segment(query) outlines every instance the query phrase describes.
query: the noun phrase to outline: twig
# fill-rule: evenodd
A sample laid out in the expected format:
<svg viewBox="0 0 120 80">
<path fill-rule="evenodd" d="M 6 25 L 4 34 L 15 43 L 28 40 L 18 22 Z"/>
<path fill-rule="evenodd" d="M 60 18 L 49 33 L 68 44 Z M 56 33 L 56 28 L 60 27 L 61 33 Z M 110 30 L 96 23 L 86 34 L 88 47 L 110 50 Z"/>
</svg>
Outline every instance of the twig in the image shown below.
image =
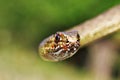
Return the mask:
<svg viewBox="0 0 120 80">
<path fill-rule="evenodd" d="M 118 46 L 114 44 L 115 43 L 111 40 L 101 40 L 103 41 L 98 41 L 95 43 L 91 45 L 90 44 L 89 52 L 90 52 L 88 60 L 88 64 L 90 67 L 90 71 L 93 76 L 93 79 L 91 80 L 110 80 L 112 77 L 111 78 L 112 74 L 111 75 L 112 71 L 112 68 L 116 59 L 117 53 L 116 55 L 117 51 L 117 48 Z"/>
</svg>

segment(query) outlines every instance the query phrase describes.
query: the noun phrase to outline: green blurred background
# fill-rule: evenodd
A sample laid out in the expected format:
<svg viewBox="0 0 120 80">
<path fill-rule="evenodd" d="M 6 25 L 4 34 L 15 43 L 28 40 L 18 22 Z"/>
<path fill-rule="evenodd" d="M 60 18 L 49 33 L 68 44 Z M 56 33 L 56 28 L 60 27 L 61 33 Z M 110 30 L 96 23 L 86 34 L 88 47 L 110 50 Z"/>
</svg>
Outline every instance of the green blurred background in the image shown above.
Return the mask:
<svg viewBox="0 0 120 80">
<path fill-rule="evenodd" d="M 93 78 L 90 78 L 86 63 L 86 59 L 89 51 L 88 52 L 88 47 L 83 48 L 81 54 L 82 57 L 78 57 L 77 53 L 74 57 L 69 59 L 62 62 L 54 63 L 46 62 L 41 60 L 38 54 L 38 46 L 41 41 L 46 37 L 58 31 L 62 31 L 70 28 L 85 21 L 94 17 L 110 8 L 115 5 L 120 4 L 120 0 L 67 0 L 0 0 L 0 80 L 89 80 Z M 114 79 L 120 79 L 120 78 L 118 78 L 120 74 L 120 61 L 119 57 L 115 64 L 112 77 Z"/>
</svg>

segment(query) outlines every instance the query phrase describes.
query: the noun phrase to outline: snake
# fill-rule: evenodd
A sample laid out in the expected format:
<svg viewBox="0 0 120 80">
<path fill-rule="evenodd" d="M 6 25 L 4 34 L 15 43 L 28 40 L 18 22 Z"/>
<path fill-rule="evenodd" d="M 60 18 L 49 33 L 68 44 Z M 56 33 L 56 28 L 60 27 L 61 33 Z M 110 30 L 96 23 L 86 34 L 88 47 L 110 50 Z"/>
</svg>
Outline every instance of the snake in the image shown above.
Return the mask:
<svg viewBox="0 0 120 80">
<path fill-rule="evenodd" d="M 51 61 L 55 62 L 64 60 L 71 57 L 78 51 L 80 47 L 84 46 L 89 43 L 93 41 L 101 38 L 107 35 L 117 31 L 120 30 L 120 5 L 116 6 L 103 13 L 96 17 L 83 23 L 72 28 L 62 32 L 57 32 L 54 34 L 53 34 L 47 38 L 42 41 L 39 46 L 39 53 L 42 59 L 46 61 Z"/>
</svg>

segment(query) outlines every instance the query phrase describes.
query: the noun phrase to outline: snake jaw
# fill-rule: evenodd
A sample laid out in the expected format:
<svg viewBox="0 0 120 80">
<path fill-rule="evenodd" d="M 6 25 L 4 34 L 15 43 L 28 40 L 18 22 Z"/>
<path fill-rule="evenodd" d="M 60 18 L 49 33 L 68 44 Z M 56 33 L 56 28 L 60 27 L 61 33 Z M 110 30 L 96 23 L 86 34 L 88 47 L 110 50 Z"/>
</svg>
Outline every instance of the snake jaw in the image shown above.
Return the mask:
<svg viewBox="0 0 120 80">
<path fill-rule="evenodd" d="M 68 58 L 75 54 L 78 50 L 80 46 L 80 37 L 77 31 L 73 31 L 71 32 L 58 32 L 49 37 L 42 42 L 39 47 L 39 51 L 40 55 L 42 58 L 43 59 L 49 61 L 60 61 Z"/>
</svg>

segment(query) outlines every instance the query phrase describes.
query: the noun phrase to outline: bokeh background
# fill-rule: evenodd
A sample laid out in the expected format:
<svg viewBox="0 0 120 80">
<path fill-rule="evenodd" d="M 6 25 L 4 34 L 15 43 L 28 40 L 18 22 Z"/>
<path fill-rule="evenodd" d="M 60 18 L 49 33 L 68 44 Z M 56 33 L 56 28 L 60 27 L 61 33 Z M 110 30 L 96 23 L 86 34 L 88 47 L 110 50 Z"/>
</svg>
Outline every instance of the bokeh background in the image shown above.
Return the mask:
<svg viewBox="0 0 120 80">
<path fill-rule="evenodd" d="M 70 28 L 96 16 L 101 13 L 114 6 L 118 4 L 120 4 L 120 0 L 0 0 L 0 80 L 120 80 L 120 46 L 120 33 L 118 32 L 106 38 L 106 36 L 104 39 L 97 42 L 91 44 L 83 48 L 76 54 L 74 56 L 67 60 L 55 63 L 42 61 L 38 54 L 38 47 L 40 42 L 46 37 L 58 31 L 62 31 Z"/>
</svg>

